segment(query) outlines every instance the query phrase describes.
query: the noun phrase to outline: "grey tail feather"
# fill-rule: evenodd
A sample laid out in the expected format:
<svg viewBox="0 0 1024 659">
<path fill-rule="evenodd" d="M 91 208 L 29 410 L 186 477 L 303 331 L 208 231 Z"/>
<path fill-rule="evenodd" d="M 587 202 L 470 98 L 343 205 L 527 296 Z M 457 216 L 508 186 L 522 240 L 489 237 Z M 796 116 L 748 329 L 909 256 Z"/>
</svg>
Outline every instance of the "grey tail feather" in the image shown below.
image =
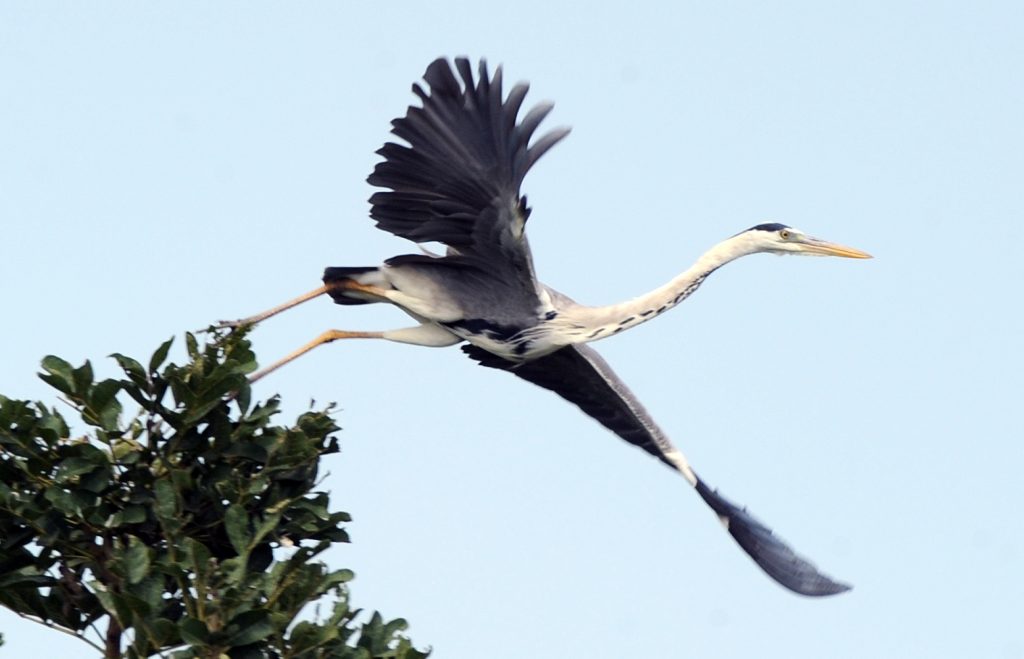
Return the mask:
<svg viewBox="0 0 1024 659">
<path fill-rule="evenodd" d="M 370 272 L 376 271 L 378 267 L 326 267 L 322 279 L 325 284 L 329 284 L 348 279 L 356 279 L 357 275 L 364 274 Z M 346 296 L 342 290 L 333 290 L 329 289 L 327 292 L 335 303 L 345 305 L 359 305 L 371 303 L 369 300 L 358 299 Z"/>
</svg>

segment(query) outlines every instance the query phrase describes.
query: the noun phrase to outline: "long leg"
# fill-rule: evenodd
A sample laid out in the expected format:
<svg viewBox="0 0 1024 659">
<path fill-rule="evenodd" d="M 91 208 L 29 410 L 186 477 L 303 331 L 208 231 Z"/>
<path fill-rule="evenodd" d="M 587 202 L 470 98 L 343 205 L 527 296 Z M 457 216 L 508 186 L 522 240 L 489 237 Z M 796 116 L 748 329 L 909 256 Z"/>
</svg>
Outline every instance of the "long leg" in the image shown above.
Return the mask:
<svg viewBox="0 0 1024 659">
<path fill-rule="evenodd" d="M 362 284 L 353 280 L 340 280 L 326 284 L 277 306 L 255 315 L 232 321 L 222 321 L 217 324 L 217 328 L 236 328 L 246 325 L 254 325 L 273 316 L 334 290 L 338 289 L 362 293 L 376 299 L 385 299 L 385 289 Z"/>
<path fill-rule="evenodd" d="M 339 339 L 352 338 L 384 338 L 384 332 L 345 331 L 341 330 L 327 330 L 311 341 L 270 365 L 252 375 L 249 379 L 250 384 L 255 382 L 272 372 L 319 346 Z"/>
<path fill-rule="evenodd" d="M 396 330 L 380 331 L 361 331 L 327 330 L 313 340 L 249 377 L 250 384 L 321 345 L 341 339 L 358 338 L 373 338 L 430 347 L 444 347 L 459 343 L 463 340 L 442 327 L 430 323 Z"/>
</svg>

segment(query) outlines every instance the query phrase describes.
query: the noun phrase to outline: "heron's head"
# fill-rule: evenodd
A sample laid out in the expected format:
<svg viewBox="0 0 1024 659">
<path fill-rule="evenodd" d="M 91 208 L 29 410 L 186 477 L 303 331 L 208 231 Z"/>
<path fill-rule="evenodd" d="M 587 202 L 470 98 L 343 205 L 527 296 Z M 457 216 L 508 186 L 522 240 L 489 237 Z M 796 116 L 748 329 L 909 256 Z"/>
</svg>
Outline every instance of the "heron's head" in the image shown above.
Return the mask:
<svg viewBox="0 0 1024 659">
<path fill-rule="evenodd" d="M 743 240 L 744 246 L 750 253 L 765 252 L 783 255 L 789 254 L 813 256 L 833 256 L 864 259 L 873 258 L 868 254 L 860 250 L 812 237 L 797 229 L 778 223 L 769 223 L 755 226 L 733 237 Z"/>
</svg>

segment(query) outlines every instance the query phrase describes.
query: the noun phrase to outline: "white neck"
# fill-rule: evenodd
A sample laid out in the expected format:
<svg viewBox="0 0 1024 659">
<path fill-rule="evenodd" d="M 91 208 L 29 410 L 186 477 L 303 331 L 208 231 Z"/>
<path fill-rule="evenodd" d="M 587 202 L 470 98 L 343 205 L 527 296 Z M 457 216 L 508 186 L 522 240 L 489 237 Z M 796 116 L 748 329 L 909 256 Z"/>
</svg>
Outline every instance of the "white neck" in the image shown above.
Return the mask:
<svg viewBox="0 0 1024 659">
<path fill-rule="evenodd" d="M 689 268 L 662 286 L 636 298 L 620 303 L 597 307 L 579 307 L 568 312 L 558 319 L 574 343 L 590 342 L 613 335 L 651 319 L 674 307 L 691 295 L 709 275 L 722 266 L 738 258 L 761 251 L 749 234 L 742 233 L 718 244 L 703 255 Z"/>
</svg>

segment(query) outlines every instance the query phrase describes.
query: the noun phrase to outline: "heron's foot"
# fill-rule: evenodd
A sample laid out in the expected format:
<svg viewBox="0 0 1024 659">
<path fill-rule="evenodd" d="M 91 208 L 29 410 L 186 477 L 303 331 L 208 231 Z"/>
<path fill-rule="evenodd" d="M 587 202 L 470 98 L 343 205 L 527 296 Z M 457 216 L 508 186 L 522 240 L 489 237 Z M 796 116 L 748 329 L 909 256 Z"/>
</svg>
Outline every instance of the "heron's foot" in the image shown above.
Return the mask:
<svg viewBox="0 0 1024 659">
<path fill-rule="evenodd" d="M 228 330 L 233 332 L 253 324 L 247 321 L 247 319 L 240 319 L 233 321 L 219 321 L 215 324 L 211 324 L 204 328 L 195 330 L 194 334 L 207 334 L 216 333 L 222 330 Z"/>
<path fill-rule="evenodd" d="M 238 330 L 244 327 L 253 326 L 284 311 L 321 295 L 327 291 L 327 286 L 321 286 L 316 289 L 261 313 L 252 316 L 230 321 L 222 320 L 211 327 L 215 330 L 220 329 Z"/>
<path fill-rule="evenodd" d="M 212 326 L 212 329 L 229 329 L 233 330 L 248 326 L 254 325 L 261 319 L 250 317 L 234 320 L 221 320 Z"/>
</svg>

